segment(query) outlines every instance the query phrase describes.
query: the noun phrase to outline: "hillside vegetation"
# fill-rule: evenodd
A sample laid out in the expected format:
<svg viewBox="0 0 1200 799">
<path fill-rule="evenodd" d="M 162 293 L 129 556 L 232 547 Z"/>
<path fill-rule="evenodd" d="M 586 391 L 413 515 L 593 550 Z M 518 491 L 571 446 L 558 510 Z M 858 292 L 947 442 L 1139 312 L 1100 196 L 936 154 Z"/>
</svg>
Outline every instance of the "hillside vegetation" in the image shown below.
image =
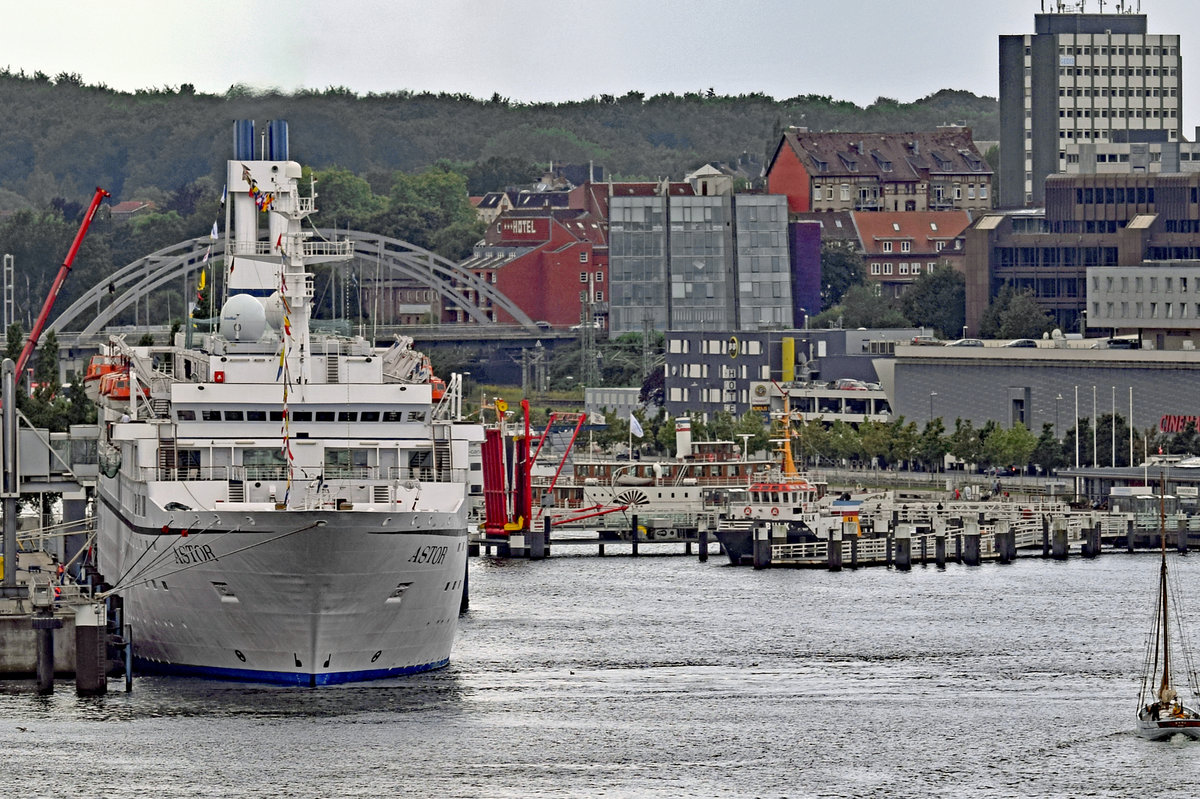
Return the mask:
<svg viewBox="0 0 1200 799">
<path fill-rule="evenodd" d="M 32 75 L 5 69 L 0 76 L 0 211 L 26 205 L 42 208 L 54 197 L 85 201 L 97 184 L 109 189 L 116 199 L 154 199 L 206 178 L 220 188 L 221 171 L 232 147 L 231 121 L 240 118 L 289 120 L 292 157 L 313 168 L 339 167 L 367 179 L 382 193 L 396 170 L 417 174 L 440 160 L 466 166 L 501 160 L 529 163 L 592 161 L 617 177 L 679 177 L 707 161 L 741 162 L 746 170 L 757 175 L 786 125 L 802 125 L 814 130 L 906 131 L 959 122 L 973 127 L 977 140 L 998 139 L 997 100 L 948 89 L 909 104 L 882 97 L 866 108 L 824 96 L 807 95 L 779 101 L 761 94 L 722 96 L 707 92 L 646 96 L 639 92 L 554 104 L 517 104 L 497 95 L 485 100 L 462 95 L 401 92 L 360 96 L 341 87 L 292 94 L 258 93 L 236 85 L 220 96 L 199 94 L 188 84 L 126 93 L 84 83 L 77 74 Z M 477 181 L 470 188 L 475 192 L 504 187 Z M 505 178 L 503 170 L 491 170 L 495 183 Z"/>
</svg>

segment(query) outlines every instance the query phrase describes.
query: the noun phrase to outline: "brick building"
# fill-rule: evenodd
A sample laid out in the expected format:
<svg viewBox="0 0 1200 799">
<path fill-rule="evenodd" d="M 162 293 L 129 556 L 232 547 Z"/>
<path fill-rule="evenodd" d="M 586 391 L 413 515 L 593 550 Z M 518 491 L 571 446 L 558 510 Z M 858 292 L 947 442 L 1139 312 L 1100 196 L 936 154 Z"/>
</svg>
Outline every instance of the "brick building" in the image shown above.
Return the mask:
<svg viewBox="0 0 1200 799">
<path fill-rule="evenodd" d="M 917 133 L 814 133 L 797 127 L 783 135 L 767 168 L 767 186 L 770 193 L 787 195 L 790 214 L 814 211 L 898 211 L 989 210 L 992 206 L 992 170 L 974 144 L 970 128 L 951 126 Z"/>
</svg>

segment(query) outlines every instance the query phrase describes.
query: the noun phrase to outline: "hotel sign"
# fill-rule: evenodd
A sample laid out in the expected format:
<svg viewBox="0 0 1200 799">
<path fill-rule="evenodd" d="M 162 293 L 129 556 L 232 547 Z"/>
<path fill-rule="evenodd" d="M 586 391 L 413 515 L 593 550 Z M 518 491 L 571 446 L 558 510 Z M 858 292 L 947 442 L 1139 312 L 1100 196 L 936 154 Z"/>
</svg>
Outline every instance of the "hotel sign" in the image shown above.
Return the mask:
<svg viewBox="0 0 1200 799">
<path fill-rule="evenodd" d="M 499 227 L 502 240 L 506 242 L 542 242 L 548 240 L 550 220 L 546 217 L 536 218 L 505 218 L 500 220 Z"/>
</svg>

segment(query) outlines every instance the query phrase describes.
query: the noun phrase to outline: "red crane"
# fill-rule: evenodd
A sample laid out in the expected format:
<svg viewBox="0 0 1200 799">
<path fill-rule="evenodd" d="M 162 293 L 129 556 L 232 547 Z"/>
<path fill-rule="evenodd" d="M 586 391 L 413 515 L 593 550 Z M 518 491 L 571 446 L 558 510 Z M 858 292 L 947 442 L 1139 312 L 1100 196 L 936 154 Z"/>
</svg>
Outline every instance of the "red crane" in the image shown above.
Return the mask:
<svg viewBox="0 0 1200 799">
<path fill-rule="evenodd" d="M 16 378 L 19 382 L 29 359 L 39 340 L 57 297 L 66 278 L 94 216 L 102 200 L 112 195 L 104 189 L 97 187 L 94 196 L 65 259 L 61 266 L 46 298 L 40 313 L 31 330 L 29 338 L 19 356 L 16 365 Z"/>
</svg>

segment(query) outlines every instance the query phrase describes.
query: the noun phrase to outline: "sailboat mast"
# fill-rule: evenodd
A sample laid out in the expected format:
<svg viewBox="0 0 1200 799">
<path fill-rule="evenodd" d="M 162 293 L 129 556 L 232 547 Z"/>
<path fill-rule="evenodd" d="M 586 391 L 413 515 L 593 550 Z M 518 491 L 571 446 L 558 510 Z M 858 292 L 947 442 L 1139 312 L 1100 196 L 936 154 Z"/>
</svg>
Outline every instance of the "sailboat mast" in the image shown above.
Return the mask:
<svg viewBox="0 0 1200 799">
<path fill-rule="evenodd" d="M 1169 637 L 1167 583 L 1167 571 L 1165 537 L 1165 478 L 1160 484 L 1160 552 L 1161 556 L 1160 577 L 1160 615 L 1163 669 L 1159 692 L 1160 701 L 1165 697 L 1170 686 Z"/>
</svg>

